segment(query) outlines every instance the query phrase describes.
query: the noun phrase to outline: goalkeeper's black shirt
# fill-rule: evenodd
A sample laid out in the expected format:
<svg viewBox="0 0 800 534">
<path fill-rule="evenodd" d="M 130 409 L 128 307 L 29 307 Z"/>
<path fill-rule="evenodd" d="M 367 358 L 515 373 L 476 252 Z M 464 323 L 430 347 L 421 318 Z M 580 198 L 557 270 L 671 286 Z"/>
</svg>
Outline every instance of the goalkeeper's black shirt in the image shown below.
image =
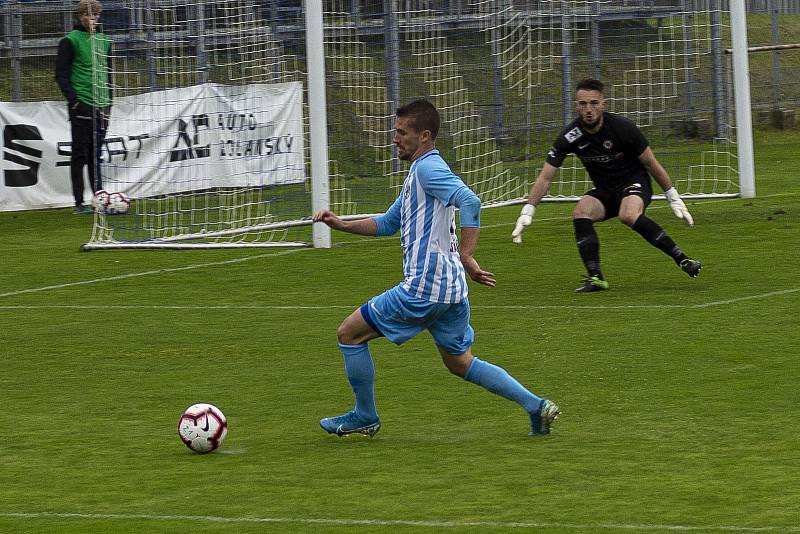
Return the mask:
<svg viewBox="0 0 800 534">
<path fill-rule="evenodd" d="M 562 130 L 549 150 L 546 161 L 556 167 L 560 167 L 567 155 L 574 154 L 580 159 L 596 188 L 611 191 L 618 190 L 633 181 L 649 180 L 649 175 L 645 167 L 638 158 L 650 144 L 636 125 L 625 117 L 609 112 L 604 112 L 602 125 L 599 131 L 592 134 L 583 129 L 581 119 L 577 118 Z"/>
</svg>

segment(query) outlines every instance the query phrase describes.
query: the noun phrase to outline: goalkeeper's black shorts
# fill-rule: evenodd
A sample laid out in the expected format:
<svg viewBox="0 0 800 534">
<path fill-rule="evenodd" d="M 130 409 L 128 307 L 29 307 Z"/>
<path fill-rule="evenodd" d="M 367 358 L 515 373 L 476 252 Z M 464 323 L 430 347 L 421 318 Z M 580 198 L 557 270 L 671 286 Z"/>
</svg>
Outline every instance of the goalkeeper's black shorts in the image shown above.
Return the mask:
<svg viewBox="0 0 800 534">
<path fill-rule="evenodd" d="M 603 204 L 605 211 L 604 221 L 618 216 L 622 200 L 628 196 L 637 196 L 642 199 L 645 209 L 650 204 L 652 197 L 652 191 L 651 178 L 648 176 L 644 178 L 635 178 L 626 183 L 622 184 L 620 188 L 612 190 L 599 188 L 595 187 L 584 194 L 596 198 Z"/>
</svg>

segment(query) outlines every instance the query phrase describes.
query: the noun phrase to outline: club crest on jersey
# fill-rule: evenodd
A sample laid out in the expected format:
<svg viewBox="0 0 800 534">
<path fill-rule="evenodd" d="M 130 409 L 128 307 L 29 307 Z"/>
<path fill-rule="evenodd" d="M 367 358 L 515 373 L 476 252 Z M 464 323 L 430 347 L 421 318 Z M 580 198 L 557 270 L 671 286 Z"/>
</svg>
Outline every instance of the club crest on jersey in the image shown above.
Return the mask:
<svg viewBox="0 0 800 534">
<path fill-rule="evenodd" d="M 578 139 L 582 136 L 582 132 L 579 127 L 575 127 L 564 135 L 567 141 L 571 143 Z"/>
<path fill-rule="evenodd" d="M 613 142 L 610 140 L 606 140 L 603 142 L 603 146 L 606 150 L 610 150 L 613 146 Z"/>
</svg>

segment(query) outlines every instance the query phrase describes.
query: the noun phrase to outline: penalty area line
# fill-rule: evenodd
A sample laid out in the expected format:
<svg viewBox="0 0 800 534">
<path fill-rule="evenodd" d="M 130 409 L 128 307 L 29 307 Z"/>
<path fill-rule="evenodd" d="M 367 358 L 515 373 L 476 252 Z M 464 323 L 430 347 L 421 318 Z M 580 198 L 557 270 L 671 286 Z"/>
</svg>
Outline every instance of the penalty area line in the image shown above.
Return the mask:
<svg viewBox="0 0 800 534">
<path fill-rule="evenodd" d="M 0 298 L 67 288 L 72 287 L 124 280 L 129 279 L 198 269 L 235 264 L 258 259 L 283 256 L 315 249 L 301 248 L 249 256 L 227 260 L 160 269 L 92 279 L 18 290 L 0 293 Z M 361 243 L 361 241 L 354 241 L 340 244 L 335 246 L 342 246 Z M 377 241 L 384 241 L 390 238 L 376 238 Z M 5 308 L 0 305 L 0 309 Z"/>
<path fill-rule="evenodd" d="M 794 288 L 790 289 L 780 290 L 762 294 L 747 296 L 701 304 L 696 304 L 692 306 L 695 308 L 702 308 L 732 304 L 745 301 L 784 295 L 799 292 L 800 288 Z"/>
<path fill-rule="evenodd" d="M 79 305 L 0 305 L 0 309 L 95 309 L 118 310 L 134 310 L 138 309 L 157 310 L 317 310 L 340 309 L 354 309 L 360 305 L 253 305 L 239 304 L 217 305 L 91 305 L 81 304 Z"/>
<path fill-rule="evenodd" d="M 93 279 L 46 286 L 36 288 L 32 288 L 0 293 L 0 297 L 7 297 L 30 293 L 34 293 L 67 288 L 71 287 L 123 280 L 140 277 L 156 275 L 212 267 L 235 264 L 262 258 L 282 256 L 302 251 L 308 249 L 293 249 L 283 251 L 218 261 L 199 264 L 195 264 L 179 267 L 166 268 L 147 271 Z"/>
<path fill-rule="evenodd" d="M 262 305 L 232 304 L 208 305 L 123 305 L 56 304 L 52 305 L 0 305 L 0 310 L 29 309 L 92 309 L 125 310 L 145 309 L 150 310 L 316 310 L 355 309 L 360 304 L 295 305 Z M 747 301 L 775 297 L 800 292 L 800 288 L 791 288 L 764 293 L 696 304 L 641 304 L 619 305 L 535 305 L 531 304 L 515 305 L 471 305 L 472 310 L 595 310 L 668 309 L 702 309 L 729 305 Z"/>
<path fill-rule="evenodd" d="M 776 533 L 800 533 L 800 527 L 756 527 L 734 526 L 707 526 L 643 524 L 585 524 L 533 522 L 413 520 L 386 519 L 293 518 L 283 517 L 233 517 L 201 515 L 169 515 L 106 513 L 31 512 L 0 512 L 0 518 L 13 519 L 44 519 L 134 521 L 191 521 L 211 523 L 288 524 L 356 526 L 401 526 L 425 528 L 479 528 L 502 529 L 568 529 L 580 531 L 614 530 L 637 531 L 715 532 Z"/>
</svg>

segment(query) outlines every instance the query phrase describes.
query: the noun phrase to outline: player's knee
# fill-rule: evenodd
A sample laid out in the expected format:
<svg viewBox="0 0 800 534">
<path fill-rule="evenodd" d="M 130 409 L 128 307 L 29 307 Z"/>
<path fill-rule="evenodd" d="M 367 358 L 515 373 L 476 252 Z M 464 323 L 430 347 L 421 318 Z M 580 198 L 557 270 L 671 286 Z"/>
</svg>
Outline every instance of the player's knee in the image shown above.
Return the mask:
<svg viewBox="0 0 800 534">
<path fill-rule="evenodd" d="M 573 219 L 591 219 L 590 215 L 588 211 L 582 207 L 576 206 L 573 211 L 572 216 Z"/>
<path fill-rule="evenodd" d="M 451 357 L 453 356 L 443 358 L 443 363 L 450 373 L 461 378 L 465 376 L 469 368 L 472 359 L 465 356 L 457 357 Z"/>
<path fill-rule="evenodd" d="M 620 213 L 618 217 L 620 221 L 627 226 L 632 227 L 635 223 L 639 216 L 639 213 Z"/>
<path fill-rule="evenodd" d="M 339 325 L 337 332 L 337 339 L 339 343 L 348 345 L 357 344 L 354 338 L 353 334 L 348 327 L 346 321 Z"/>
<path fill-rule="evenodd" d="M 467 369 L 460 365 L 450 362 L 445 362 L 446 367 L 450 373 L 461 378 L 463 378 L 466 373 Z"/>
</svg>

